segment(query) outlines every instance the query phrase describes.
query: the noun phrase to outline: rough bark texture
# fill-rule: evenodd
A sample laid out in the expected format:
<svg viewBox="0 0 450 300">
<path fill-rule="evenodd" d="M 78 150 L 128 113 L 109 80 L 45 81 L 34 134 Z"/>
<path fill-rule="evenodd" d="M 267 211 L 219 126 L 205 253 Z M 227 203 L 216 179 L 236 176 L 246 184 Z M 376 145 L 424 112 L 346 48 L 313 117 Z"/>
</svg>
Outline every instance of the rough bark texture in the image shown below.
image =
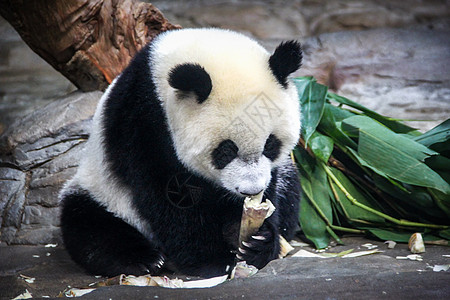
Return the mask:
<svg viewBox="0 0 450 300">
<path fill-rule="evenodd" d="M 24 1 L 14 0 L 0 0 L 0 13 L 17 31 L 28 45 L 45 60 L 83 91 L 102 90 L 120 73 L 134 55 L 140 49 L 160 32 L 180 27 L 168 22 L 159 10 L 151 4 L 132 0 L 76 0 L 50 1 L 28 0 Z"/>
</svg>

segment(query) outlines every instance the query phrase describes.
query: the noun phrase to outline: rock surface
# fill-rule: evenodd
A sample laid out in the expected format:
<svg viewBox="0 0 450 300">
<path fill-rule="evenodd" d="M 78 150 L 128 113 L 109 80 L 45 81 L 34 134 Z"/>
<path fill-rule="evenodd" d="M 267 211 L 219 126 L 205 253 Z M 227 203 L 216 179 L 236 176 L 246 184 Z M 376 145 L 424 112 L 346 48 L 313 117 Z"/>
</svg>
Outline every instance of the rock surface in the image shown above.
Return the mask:
<svg viewBox="0 0 450 300">
<path fill-rule="evenodd" d="M 152 2 L 173 23 L 179 24 L 183 27 L 206 27 L 213 26 L 232 29 L 247 33 L 260 40 L 283 39 L 312 36 L 330 32 L 361 30 L 377 28 L 395 28 L 408 27 L 441 29 L 450 27 L 450 18 L 449 1 L 439 1 L 401 0 L 385 1 L 369 0 L 365 1 L 355 0 L 309 0 L 277 1 L 273 0 L 263 1 L 254 0 L 250 1 L 193 0 L 185 1 L 177 1 L 157 0 Z"/>
<path fill-rule="evenodd" d="M 35 111 L 11 125 L 0 138 L 0 208 L 1 240 L 9 244 L 35 244 L 60 241 L 59 222 L 58 192 L 64 182 L 74 174 L 79 158 L 81 146 L 88 136 L 89 125 L 101 92 L 82 93 L 75 92 L 57 101 L 51 103 Z"/>
<path fill-rule="evenodd" d="M 326 252 L 338 253 L 352 248 L 355 252 L 367 250 L 363 245 L 369 242 L 376 245 L 383 253 L 353 258 L 300 258 L 290 257 L 270 263 L 253 277 L 229 281 L 212 288 L 202 289 L 172 289 L 156 287 L 116 286 L 102 287 L 85 296 L 80 299 L 447 299 L 450 292 L 448 281 L 450 271 L 433 272 L 433 266 L 448 264 L 450 259 L 442 255 L 448 254 L 447 247 L 427 245 L 427 252 L 422 254 L 424 261 L 397 260 L 395 256 L 406 256 L 410 254 L 406 244 L 399 244 L 393 249 L 387 249 L 385 244 L 360 238 L 343 238 L 346 245 L 334 247 Z M 105 279 L 86 274 L 71 259 L 62 247 L 48 248 L 41 246 L 14 246 L 0 247 L 0 290 L 0 299 L 11 299 L 27 290 L 35 297 L 49 296 L 56 297 L 69 286 L 81 288 Z M 34 283 L 27 283 L 19 274 L 35 278 Z M 305 247 L 306 251 L 315 252 L 311 247 Z M 166 274 L 172 279 L 177 276 L 173 274 Z"/>
</svg>

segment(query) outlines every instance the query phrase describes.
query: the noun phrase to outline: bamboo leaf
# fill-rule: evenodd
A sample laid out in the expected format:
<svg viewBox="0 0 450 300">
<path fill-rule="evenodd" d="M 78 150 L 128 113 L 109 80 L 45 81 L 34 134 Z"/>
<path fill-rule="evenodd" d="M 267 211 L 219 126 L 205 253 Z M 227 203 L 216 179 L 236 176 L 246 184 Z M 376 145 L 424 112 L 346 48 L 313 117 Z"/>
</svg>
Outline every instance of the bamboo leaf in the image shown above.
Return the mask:
<svg viewBox="0 0 450 300">
<path fill-rule="evenodd" d="M 300 173 L 300 181 L 304 195 L 304 199 L 300 202 L 300 221 L 301 227 L 307 238 L 311 240 L 318 249 L 325 248 L 329 242 L 329 227 L 333 222 L 332 210 L 330 203 L 330 199 L 327 187 L 323 184 L 327 181 L 326 174 L 323 169 L 318 166 L 317 163 L 313 165 L 311 163 L 316 161 L 309 156 L 304 149 L 299 148 L 297 152 L 296 158 L 301 158 L 297 162 L 301 170 Z M 302 168 L 306 163 L 308 171 Z"/>
<path fill-rule="evenodd" d="M 375 184 L 378 188 L 391 196 L 392 198 L 398 200 L 391 204 L 397 207 L 397 210 L 402 212 L 401 218 L 406 218 L 420 220 L 426 220 L 426 223 L 438 222 L 444 224 L 449 222 L 444 221 L 449 218 L 446 217 L 445 210 L 439 207 L 438 202 L 433 195 L 432 191 L 439 193 L 448 198 L 448 196 L 433 189 L 428 189 L 429 193 L 427 193 L 427 189 L 421 187 L 406 185 L 400 189 L 395 185 L 385 179 L 375 175 L 373 178 Z"/>
<path fill-rule="evenodd" d="M 358 153 L 358 152 L 350 148 L 348 148 L 349 152 L 353 155 L 356 160 L 360 165 L 365 167 L 373 171 L 380 176 L 381 176 L 387 180 L 393 185 L 402 190 L 406 192 L 408 192 L 402 185 L 388 176 L 388 175 L 376 168 L 372 165 L 368 163 L 364 160 L 362 158 Z"/>
<path fill-rule="evenodd" d="M 359 207 L 352 204 L 350 200 L 346 197 L 344 193 L 338 188 L 336 184 L 331 183 L 335 192 L 335 196 L 337 196 L 340 203 L 345 211 L 351 219 L 356 220 L 363 220 L 376 223 L 384 223 L 384 219 L 381 217 Z M 359 202 L 367 206 L 371 207 L 375 209 L 380 210 L 381 208 L 369 198 L 365 197 L 342 172 L 334 168 L 330 168 L 330 169 L 339 181 L 352 196 Z"/>
<path fill-rule="evenodd" d="M 398 230 L 394 232 L 388 229 L 376 228 L 366 227 L 362 227 L 360 228 L 368 231 L 378 238 L 382 240 L 390 240 L 398 242 L 408 243 L 408 242 L 410 238 L 413 233 L 418 232 L 416 231 L 402 231 Z M 422 232 L 422 234 L 424 241 L 434 241 L 439 239 L 434 235 L 430 233 L 426 232 Z M 439 233 L 443 232 L 445 234 L 448 230 L 449 229 L 445 230 L 441 230 Z"/>
<path fill-rule="evenodd" d="M 446 214 L 449 219 L 450 217 L 450 196 L 443 193 L 437 190 L 432 189 L 428 189 L 429 193 L 432 195 L 436 205 Z"/>
<path fill-rule="evenodd" d="M 442 173 L 446 175 L 442 176 L 444 179 L 447 178 L 446 181 L 450 183 L 450 159 L 444 156 L 440 155 L 435 155 L 426 159 L 425 162 L 429 167 L 441 174 Z"/>
<path fill-rule="evenodd" d="M 445 239 L 448 240 L 450 240 L 450 229 L 447 229 L 439 231 L 439 236 L 440 236 Z"/>
<path fill-rule="evenodd" d="M 422 162 L 396 148 L 371 135 L 361 132 L 358 147 L 358 152 L 364 160 L 370 164 L 375 168 L 381 171 L 392 178 L 408 184 L 435 188 L 445 193 L 450 193 L 450 186 L 435 172 Z"/>
<path fill-rule="evenodd" d="M 364 229 L 368 231 L 372 234 L 378 238 L 382 240 L 390 240 L 398 242 L 402 242 L 407 243 L 409 240 L 413 232 L 394 232 L 391 230 L 387 230 L 379 228 L 370 228 L 364 227 Z"/>
<path fill-rule="evenodd" d="M 395 179 L 409 184 L 434 188 L 446 193 L 450 193 L 450 185 L 446 182 L 434 171 L 422 162 L 428 157 L 437 153 L 418 143 L 403 136 L 394 133 L 380 124 L 366 116 L 356 116 L 343 120 L 342 126 L 346 132 L 352 133 L 359 132 L 358 153 L 365 162 L 389 176 Z"/>
<path fill-rule="evenodd" d="M 355 116 L 356 114 L 340 107 L 337 107 L 328 103 L 325 104 L 325 105 L 327 109 L 329 109 L 333 116 L 334 116 L 335 122 L 340 122 L 343 120 L 352 116 Z"/>
<path fill-rule="evenodd" d="M 312 151 L 316 157 L 317 158 L 326 163 L 328 162 L 329 157 L 330 157 L 333 150 L 334 143 L 332 138 L 329 137 L 321 134 L 316 131 L 312 135 L 310 140 L 309 141 L 309 145 Z"/>
<path fill-rule="evenodd" d="M 368 116 L 378 121 L 392 130 L 397 133 L 400 133 L 416 135 L 421 134 L 416 129 L 408 126 L 402 123 L 397 121 L 381 115 L 351 100 L 333 93 L 329 93 L 328 98 L 333 100 L 339 103 L 347 105 L 351 107 L 359 110 L 363 112 Z"/>
<path fill-rule="evenodd" d="M 450 118 L 439 125 L 424 134 L 420 136 L 415 138 L 414 140 L 426 146 L 435 151 L 440 152 L 441 156 L 446 156 L 444 157 L 450 158 Z M 445 168 L 450 171 L 450 164 L 447 160 L 447 162 L 441 162 L 441 168 Z M 447 181 L 449 182 L 450 178 L 449 176 Z"/>
<path fill-rule="evenodd" d="M 297 146 L 296 146 L 293 151 L 297 166 L 300 172 L 303 173 L 303 176 L 311 177 L 316 164 L 315 160 L 306 152 L 306 150 L 301 147 Z"/>
<path fill-rule="evenodd" d="M 342 148 L 349 147 L 353 149 L 357 149 L 357 144 L 342 131 L 337 125 L 336 119 L 335 119 L 333 111 L 334 111 L 334 107 L 327 103 L 325 105 L 323 115 L 318 126 L 319 130 L 332 138 L 336 144 L 339 144 Z"/>
<path fill-rule="evenodd" d="M 308 196 L 304 193 L 302 200 L 300 203 L 300 213 L 299 217 L 300 223 L 302 230 L 307 238 L 312 241 L 317 249 L 322 249 L 327 247 L 329 242 L 329 235 L 327 232 L 327 225 L 326 223 L 317 212 Z M 299 179 L 303 182 L 302 187 L 306 186 L 311 183 L 306 183 L 304 178 Z"/>
<path fill-rule="evenodd" d="M 397 134 L 374 120 L 366 116 L 353 116 L 342 121 L 342 128 L 347 134 L 351 134 L 353 136 L 358 136 L 359 133 L 363 132 L 371 135 L 394 147 L 399 147 L 401 151 L 405 152 L 421 161 L 432 155 L 437 155 L 438 153 L 402 135 Z"/>
<path fill-rule="evenodd" d="M 427 147 L 429 147 L 433 145 L 433 144 L 440 143 L 448 141 L 450 141 L 450 119 L 447 119 L 447 120 L 425 133 L 421 135 L 414 138 L 412 139 L 418 142 Z"/>
<path fill-rule="evenodd" d="M 300 97 L 300 101 L 302 109 L 302 116 L 303 120 L 302 133 L 307 144 L 311 136 L 315 130 L 320 121 L 322 117 L 325 101 L 328 89 L 326 86 L 319 84 L 309 77 L 303 77 L 294 79 L 294 84 L 296 85 L 298 93 Z"/>
<path fill-rule="evenodd" d="M 404 220 L 398 219 L 386 214 L 371 207 L 361 203 L 350 194 L 342 184 L 336 177 L 329 167 L 323 166 L 324 170 L 325 170 L 329 177 L 342 191 L 349 200 L 355 205 L 381 217 L 395 224 L 402 226 L 421 227 L 425 228 L 442 229 L 447 229 L 449 226 L 415 222 Z"/>
</svg>

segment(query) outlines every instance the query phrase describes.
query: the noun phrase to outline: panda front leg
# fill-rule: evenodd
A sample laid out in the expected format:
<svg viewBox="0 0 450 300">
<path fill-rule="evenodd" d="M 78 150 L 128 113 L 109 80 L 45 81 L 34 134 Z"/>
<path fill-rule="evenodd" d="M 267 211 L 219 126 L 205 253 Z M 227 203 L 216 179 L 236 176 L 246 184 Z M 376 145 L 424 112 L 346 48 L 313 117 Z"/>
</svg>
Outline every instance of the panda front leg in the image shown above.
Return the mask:
<svg viewBox="0 0 450 300">
<path fill-rule="evenodd" d="M 297 171 L 293 164 L 289 160 L 283 168 L 283 174 L 273 173 L 273 183 L 267 192 L 267 198 L 272 199 L 277 208 L 272 216 L 265 220 L 258 232 L 254 235 L 240 247 L 238 255 L 249 264 L 256 266 L 259 269 L 263 267 L 270 261 L 279 257 L 280 251 L 279 235 L 283 236 L 288 241 L 292 239 L 299 227 L 298 217 L 301 189 Z M 283 188 L 276 189 L 277 185 Z"/>
<path fill-rule="evenodd" d="M 140 275 L 148 273 L 154 274 L 159 272 L 164 263 L 164 257 L 155 245 L 134 228 L 99 205 L 88 192 L 80 189 L 62 194 L 62 209 L 61 224 L 64 243 L 66 248 L 73 260 L 83 267 L 90 273 L 95 275 L 114 276 L 121 274 L 134 275 Z"/>
<path fill-rule="evenodd" d="M 270 218 L 266 219 L 256 234 L 252 235 L 249 240 L 243 241 L 238 249 L 239 253 L 237 255 L 238 259 L 244 260 L 247 264 L 252 265 L 259 269 L 261 269 L 271 261 L 279 257 L 280 249 L 279 232 L 277 223 L 278 217 L 275 213 Z"/>
</svg>

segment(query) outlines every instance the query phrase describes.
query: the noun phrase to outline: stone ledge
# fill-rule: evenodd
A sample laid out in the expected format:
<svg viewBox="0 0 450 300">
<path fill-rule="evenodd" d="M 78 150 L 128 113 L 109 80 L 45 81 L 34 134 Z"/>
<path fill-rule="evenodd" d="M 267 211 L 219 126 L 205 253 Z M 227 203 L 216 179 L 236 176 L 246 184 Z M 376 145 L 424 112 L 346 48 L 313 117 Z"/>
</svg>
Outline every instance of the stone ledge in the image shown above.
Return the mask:
<svg viewBox="0 0 450 300">
<path fill-rule="evenodd" d="M 0 200 L 1 240 L 9 244 L 39 244 L 60 241 L 58 193 L 64 182 L 74 175 L 81 153 L 82 145 L 87 139 L 92 116 L 102 92 L 85 93 L 75 92 L 57 101 L 51 103 L 18 120 L 6 130 L 0 138 Z"/>
</svg>

